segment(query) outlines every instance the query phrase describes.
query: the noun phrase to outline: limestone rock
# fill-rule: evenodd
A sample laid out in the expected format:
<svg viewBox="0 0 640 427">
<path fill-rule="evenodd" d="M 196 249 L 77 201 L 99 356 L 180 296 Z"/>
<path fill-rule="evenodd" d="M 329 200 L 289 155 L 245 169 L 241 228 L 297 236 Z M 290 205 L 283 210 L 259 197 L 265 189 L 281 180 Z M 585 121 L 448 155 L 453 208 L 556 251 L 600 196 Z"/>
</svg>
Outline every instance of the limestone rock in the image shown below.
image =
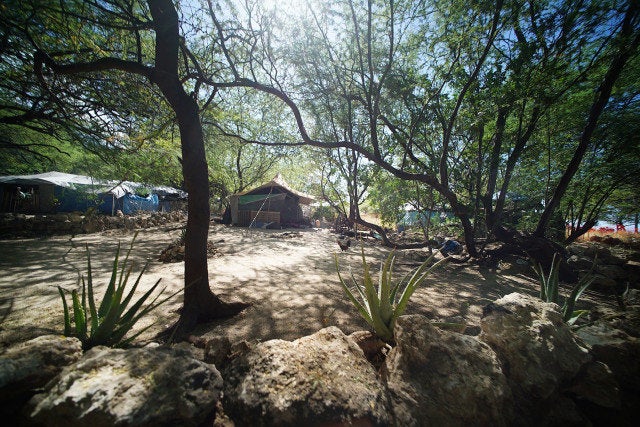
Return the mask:
<svg viewBox="0 0 640 427">
<path fill-rule="evenodd" d="M 10 347 L 5 353 L 0 356 L 0 401 L 16 398 L 26 394 L 29 398 L 36 390 L 42 387 L 65 367 L 79 360 L 82 355 L 81 342 L 75 338 L 69 338 L 57 335 L 47 335 L 38 337 L 29 341 Z"/>
<path fill-rule="evenodd" d="M 388 406 L 383 385 L 357 344 L 335 327 L 329 327 L 294 341 L 273 340 L 256 345 L 230 362 L 224 372 L 225 382 L 225 411 L 235 422 L 237 426 L 273 426 L 328 425 L 389 425 Z"/>
<path fill-rule="evenodd" d="M 636 260 L 629 260 L 625 263 L 624 267 L 633 278 L 640 276 L 640 261 Z M 640 250 L 639 252 L 635 252 L 632 254 L 640 254 Z"/>
<path fill-rule="evenodd" d="M 81 360 L 65 368 L 57 378 L 48 384 L 43 394 L 37 395 L 31 400 L 31 416 L 34 421 L 49 426 L 90 426 L 94 427 L 120 425 L 142 426 L 171 425 L 199 425 L 212 416 L 222 388 L 222 379 L 215 367 L 192 358 L 189 352 L 163 347 L 149 347 L 125 350 L 96 347 L 87 352 Z"/>
<path fill-rule="evenodd" d="M 427 318 L 417 315 L 399 317 L 394 330 L 397 346 L 390 351 L 385 363 L 384 370 L 391 398 L 394 416 L 394 425 L 403 426 L 434 425 L 507 425 L 509 421 L 510 391 L 495 354 L 489 346 L 474 337 L 434 327 Z"/>
<path fill-rule="evenodd" d="M 593 324 L 579 329 L 576 333 L 579 337 L 591 347 L 591 351 L 597 360 L 606 364 L 614 374 L 621 387 L 633 390 L 640 393 L 640 341 L 637 337 L 632 337 L 622 330 L 616 328 L 605 320 L 599 320 Z"/>
<path fill-rule="evenodd" d="M 370 363 L 377 369 L 381 367 L 388 353 L 391 348 L 390 345 L 385 342 L 372 332 L 368 331 L 356 331 L 348 336 L 362 349 L 365 356 Z"/>
<path fill-rule="evenodd" d="M 625 278 L 627 275 L 626 271 L 621 266 L 617 265 L 602 265 L 597 267 L 597 271 L 602 275 L 608 278 L 615 280 Z"/>
<path fill-rule="evenodd" d="M 204 358 L 205 362 L 213 364 L 219 368 L 223 366 L 226 362 L 227 358 L 231 351 L 231 343 L 227 337 L 216 337 L 211 339 L 206 342 L 205 347 Z"/>
<path fill-rule="evenodd" d="M 640 306 L 640 290 L 638 289 L 629 289 L 624 296 L 624 303 L 630 306 Z M 636 307 L 636 312 L 640 312 L 640 307 Z"/>
<path fill-rule="evenodd" d="M 640 405 L 640 340 L 615 327 L 620 319 L 603 317 L 592 324 L 579 329 L 576 334 L 591 347 L 591 351 L 597 360 L 607 365 L 612 372 L 619 386 L 621 406 L 607 412 L 600 410 L 591 414 L 595 425 L 637 425 L 637 416 Z"/>
<path fill-rule="evenodd" d="M 102 230 L 102 225 L 101 227 L 100 221 L 97 217 L 93 217 L 85 220 L 82 228 L 85 233 L 95 233 Z"/>
<path fill-rule="evenodd" d="M 588 271 L 592 268 L 593 264 L 593 259 L 591 259 L 577 255 L 573 255 L 568 258 L 567 263 L 573 268 L 577 270 L 584 270 Z"/>
<path fill-rule="evenodd" d="M 570 387 L 569 391 L 578 398 L 585 400 L 605 408 L 620 408 L 620 394 L 617 382 L 608 366 L 603 363 L 596 361 L 591 361 L 586 367 L 580 375 L 574 380 L 574 384 Z"/>
<path fill-rule="evenodd" d="M 600 323 L 611 326 L 614 329 L 620 330 L 633 337 L 640 338 L 640 305 L 633 304 L 634 298 L 638 299 L 638 290 L 633 289 L 625 295 L 623 300 L 625 304 L 624 309 L 601 306 L 596 306 L 591 310 L 589 318 L 596 324 Z M 597 331 L 597 328 L 590 330 Z M 590 329 L 585 330 L 589 331 Z"/>
<path fill-rule="evenodd" d="M 593 274 L 593 280 L 590 286 L 594 288 L 609 289 L 615 289 L 617 285 L 617 280 L 605 276 L 601 274 Z"/>
<path fill-rule="evenodd" d="M 546 399 L 559 389 L 561 384 L 574 378 L 583 366 L 592 359 L 587 350 L 579 344 L 569 327 L 564 323 L 558 305 L 551 303 L 545 303 L 533 297 L 517 293 L 512 293 L 485 307 L 481 325 L 482 331 L 480 338 L 494 349 L 503 363 L 508 369 L 505 373 L 511 382 L 516 385 L 524 394 L 536 399 Z"/>
</svg>

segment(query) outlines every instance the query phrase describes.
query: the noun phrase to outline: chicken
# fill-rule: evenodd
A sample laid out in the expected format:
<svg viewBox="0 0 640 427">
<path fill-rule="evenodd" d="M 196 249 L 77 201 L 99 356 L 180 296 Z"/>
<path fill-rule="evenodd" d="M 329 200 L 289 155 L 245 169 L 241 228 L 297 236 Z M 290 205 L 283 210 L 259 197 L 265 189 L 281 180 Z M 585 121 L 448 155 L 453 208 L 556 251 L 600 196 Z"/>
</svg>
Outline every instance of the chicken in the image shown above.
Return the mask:
<svg viewBox="0 0 640 427">
<path fill-rule="evenodd" d="M 351 239 L 350 238 L 346 238 L 346 240 L 337 239 L 337 242 L 339 246 L 342 251 L 346 251 L 350 246 L 351 242 Z"/>
</svg>

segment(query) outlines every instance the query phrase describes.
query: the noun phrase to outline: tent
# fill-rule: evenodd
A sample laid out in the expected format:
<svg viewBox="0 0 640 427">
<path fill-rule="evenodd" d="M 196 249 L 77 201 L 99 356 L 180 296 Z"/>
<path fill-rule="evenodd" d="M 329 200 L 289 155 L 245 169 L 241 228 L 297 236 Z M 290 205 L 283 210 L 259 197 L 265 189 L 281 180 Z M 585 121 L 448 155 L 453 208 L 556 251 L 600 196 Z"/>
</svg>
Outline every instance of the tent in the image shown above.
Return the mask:
<svg viewBox="0 0 640 427">
<path fill-rule="evenodd" d="M 293 189 L 287 184 L 279 173 L 272 180 L 265 184 L 246 192 L 232 195 L 230 199 L 231 222 L 235 225 L 246 226 L 262 226 L 271 223 L 294 227 L 308 224 L 308 219 L 303 210 L 303 206 L 308 206 L 314 201 L 313 197 Z"/>
<path fill-rule="evenodd" d="M 57 212 L 85 211 L 90 208 L 96 208 L 103 213 L 112 214 L 119 210 L 126 214 L 130 214 L 139 210 L 156 211 L 162 208 L 161 201 L 181 200 L 186 198 L 186 193 L 174 188 L 161 186 L 155 187 L 150 187 L 140 183 L 125 181 L 101 180 L 86 176 L 55 172 L 30 175 L 17 175 L 0 177 L 0 209 L 5 212 L 46 213 Z M 144 187 L 149 196 L 141 197 L 135 193 Z"/>
<path fill-rule="evenodd" d="M 409 227 L 414 227 L 421 224 L 426 225 L 430 217 L 431 224 L 440 222 L 449 219 L 454 218 L 453 212 L 445 211 L 437 211 L 427 210 L 420 212 L 413 209 L 407 205 L 405 208 L 405 213 L 402 218 L 398 221 L 397 226 L 399 231 L 402 231 Z"/>
</svg>

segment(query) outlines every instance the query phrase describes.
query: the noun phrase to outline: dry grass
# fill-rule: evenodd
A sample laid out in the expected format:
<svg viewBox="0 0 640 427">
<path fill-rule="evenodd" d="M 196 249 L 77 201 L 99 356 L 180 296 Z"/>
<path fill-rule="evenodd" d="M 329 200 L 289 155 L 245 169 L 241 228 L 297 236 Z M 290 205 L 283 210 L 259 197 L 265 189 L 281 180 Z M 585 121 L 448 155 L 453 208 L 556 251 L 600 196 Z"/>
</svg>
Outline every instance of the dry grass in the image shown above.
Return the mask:
<svg viewBox="0 0 640 427">
<path fill-rule="evenodd" d="M 618 246 L 622 245 L 634 249 L 640 250 L 640 233 L 637 233 L 625 231 L 611 231 L 611 229 L 601 228 L 597 229 L 592 229 L 577 240 L 580 242 L 593 242 L 604 243 L 613 246 Z"/>
</svg>

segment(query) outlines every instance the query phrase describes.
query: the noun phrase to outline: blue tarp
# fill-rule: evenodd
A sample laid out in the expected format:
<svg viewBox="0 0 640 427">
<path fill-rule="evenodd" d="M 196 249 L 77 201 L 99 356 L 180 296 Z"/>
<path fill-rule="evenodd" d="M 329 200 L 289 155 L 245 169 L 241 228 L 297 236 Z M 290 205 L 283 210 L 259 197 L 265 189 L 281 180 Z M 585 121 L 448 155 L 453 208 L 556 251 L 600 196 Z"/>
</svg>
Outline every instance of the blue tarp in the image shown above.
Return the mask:
<svg viewBox="0 0 640 427">
<path fill-rule="evenodd" d="M 109 215 L 118 210 L 122 211 L 125 214 L 131 214 L 140 211 L 158 211 L 159 207 L 159 199 L 157 195 L 153 194 L 147 197 L 142 197 L 131 194 L 126 194 L 120 198 L 114 199 L 111 194 L 106 194 L 98 195 L 61 187 L 55 187 L 54 194 L 57 201 L 57 211 L 62 212 L 82 211 L 83 212 L 92 207 L 97 208 L 101 212 Z"/>
<path fill-rule="evenodd" d="M 159 197 L 155 193 L 147 197 L 143 197 L 131 194 L 126 194 L 119 198 L 114 198 L 114 196 L 110 194 L 104 194 L 102 197 L 102 201 L 98 208 L 100 212 L 110 215 L 118 210 L 125 214 L 131 214 L 140 211 L 159 211 Z"/>
<path fill-rule="evenodd" d="M 149 211 L 158 211 L 160 206 L 159 197 L 163 198 L 165 205 L 171 201 L 184 199 L 188 196 L 184 191 L 165 186 L 154 186 L 150 187 L 140 183 L 125 181 L 113 181 L 101 180 L 86 176 L 63 173 L 54 171 L 40 174 L 7 176 L 0 177 L 1 196 L 2 208 L 6 208 L 11 203 L 4 203 L 6 187 L 15 192 L 17 187 L 21 186 L 24 190 L 36 188 L 37 195 L 41 197 L 39 206 L 43 206 L 42 211 L 38 207 L 34 208 L 36 212 L 45 212 L 56 211 L 61 212 L 84 211 L 91 208 L 96 208 L 103 213 L 111 214 L 119 210 L 126 214 L 130 214 L 140 210 Z M 134 194 L 141 187 L 146 189 L 152 194 L 147 197 L 141 197 Z M 45 194 L 44 189 L 53 188 Z"/>
<path fill-rule="evenodd" d="M 147 197 L 143 197 L 131 194 L 126 194 L 123 198 L 123 205 L 122 212 L 125 214 L 130 214 L 140 210 L 147 211 L 157 211 L 159 206 L 159 199 L 156 194 L 152 194 Z"/>
</svg>

